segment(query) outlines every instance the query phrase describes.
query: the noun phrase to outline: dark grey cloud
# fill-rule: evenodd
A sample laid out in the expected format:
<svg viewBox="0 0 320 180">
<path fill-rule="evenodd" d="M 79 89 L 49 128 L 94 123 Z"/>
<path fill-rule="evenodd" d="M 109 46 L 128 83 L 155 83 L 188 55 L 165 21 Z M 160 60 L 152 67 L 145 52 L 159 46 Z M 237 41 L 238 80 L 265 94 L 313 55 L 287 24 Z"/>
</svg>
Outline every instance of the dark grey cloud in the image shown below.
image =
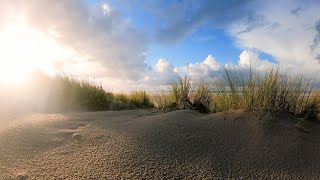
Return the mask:
<svg viewBox="0 0 320 180">
<path fill-rule="evenodd" d="M 317 33 L 316 34 L 313 40 L 313 44 L 310 46 L 312 51 L 314 51 L 317 46 L 319 45 L 320 41 L 320 19 L 315 25 L 315 29 Z"/>
<path fill-rule="evenodd" d="M 303 9 L 301 7 L 297 7 L 297 8 L 291 10 L 290 13 L 294 15 L 298 16 Z"/>
<path fill-rule="evenodd" d="M 272 28 L 276 28 L 280 26 L 280 24 L 278 23 L 274 23 L 270 24 L 270 22 L 266 22 L 265 19 L 266 18 L 262 15 L 256 14 L 251 14 L 253 15 L 248 15 L 248 16 L 243 18 L 242 21 L 242 22 L 246 24 L 246 27 L 240 31 L 236 33 L 238 33 L 238 34 L 250 32 L 251 31 L 258 27 L 269 25 L 271 25 Z"/>
<path fill-rule="evenodd" d="M 317 59 L 320 64 L 320 54 L 316 54 L 318 55 L 315 57 L 316 61 Z"/>
<path fill-rule="evenodd" d="M 228 1 L 214 0 L 191 0 L 189 1 L 171 1 L 171 3 L 166 4 L 162 2 L 164 1 L 158 2 L 148 3 L 144 6 L 153 18 L 154 22 L 154 33 L 156 41 L 170 44 L 178 41 L 182 39 L 193 32 L 196 28 L 205 23 L 211 25 L 213 24 L 218 27 L 222 27 L 227 24 L 241 18 L 245 17 L 249 18 L 248 21 L 254 19 L 253 12 L 247 5 L 254 0 L 232 0 Z"/>
<path fill-rule="evenodd" d="M 295 16 L 299 16 L 303 14 L 307 9 L 311 7 L 318 6 L 320 3 L 320 1 L 316 0 L 290 0 L 292 1 L 288 0 L 290 1 L 284 1 L 287 3 L 296 4 L 296 6 L 290 10 L 290 14 L 291 14 Z"/>
</svg>

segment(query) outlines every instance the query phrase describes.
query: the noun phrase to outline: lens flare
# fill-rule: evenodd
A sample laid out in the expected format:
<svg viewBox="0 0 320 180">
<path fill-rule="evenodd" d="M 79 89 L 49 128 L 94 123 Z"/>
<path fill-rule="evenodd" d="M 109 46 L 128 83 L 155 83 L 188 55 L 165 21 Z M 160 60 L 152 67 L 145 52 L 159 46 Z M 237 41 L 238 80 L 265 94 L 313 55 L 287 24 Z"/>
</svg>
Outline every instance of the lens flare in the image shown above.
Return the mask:
<svg viewBox="0 0 320 180">
<path fill-rule="evenodd" d="M 15 18 L 0 29 L 0 81 L 13 82 L 23 82 L 30 75 L 32 71 L 36 70 L 40 70 L 51 75 L 54 71 L 54 64 L 61 60 L 65 59 L 72 53 L 71 50 L 59 44 L 55 39 L 50 31 L 46 32 L 40 31 L 34 28 L 28 24 L 25 18 Z"/>
</svg>

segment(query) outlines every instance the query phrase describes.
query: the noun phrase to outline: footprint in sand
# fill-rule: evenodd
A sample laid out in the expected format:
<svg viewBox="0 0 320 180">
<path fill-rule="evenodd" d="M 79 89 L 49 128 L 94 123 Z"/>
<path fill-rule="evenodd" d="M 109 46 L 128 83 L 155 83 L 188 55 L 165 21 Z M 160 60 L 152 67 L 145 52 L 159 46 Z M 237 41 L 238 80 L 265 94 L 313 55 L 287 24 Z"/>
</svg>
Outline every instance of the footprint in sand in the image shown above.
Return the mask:
<svg viewBox="0 0 320 180">
<path fill-rule="evenodd" d="M 76 140 L 80 141 L 82 139 L 82 135 L 81 137 L 80 133 L 74 133 L 72 136 L 73 139 Z"/>
</svg>

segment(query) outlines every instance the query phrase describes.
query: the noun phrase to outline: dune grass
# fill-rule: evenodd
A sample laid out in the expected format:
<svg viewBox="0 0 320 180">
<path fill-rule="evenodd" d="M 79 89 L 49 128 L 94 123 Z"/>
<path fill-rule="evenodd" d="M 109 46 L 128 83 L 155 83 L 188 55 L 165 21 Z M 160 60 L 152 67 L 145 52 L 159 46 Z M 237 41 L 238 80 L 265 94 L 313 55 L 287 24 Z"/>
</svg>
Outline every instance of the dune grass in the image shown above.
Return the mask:
<svg viewBox="0 0 320 180">
<path fill-rule="evenodd" d="M 302 75 L 294 75 L 284 74 L 280 72 L 279 68 L 273 68 L 267 72 L 259 72 L 251 68 L 248 69 L 241 69 L 234 71 L 232 71 L 225 69 L 225 80 L 223 86 L 216 86 L 219 90 L 223 92 L 216 95 L 217 101 L 215 110 L 222 108 L 217 105 L 221 103 L 225 105 L 221 110 L 236 109 L 243 109 L 249 111 L 265 111 L 288 112 L 306 119 L 316 118 L 319 108 L 319 101 L 317 97 L 312 95 L 313 89 L 312 85 L 309 80 Z"/>
<path fill-rule="evenodd" d="M 83 109 L 88 110 L 105 110 L 109 108 L 109 106 L 113 99 L 113 94 L 105 92 L 102 87 L 97 85 L 93 82 L 81 80 L 74 78 L 66 76 L 56 76 L 52 78 L 52 92 L 56 97 L 60 99 L 59 101 L 61 105 L 64 109 L 75 110 L 79 110 Z"/>
<path fill-rule="evenodd" d="M 193 109 L 203 113 L 212 113 L 233 110 L 242 109 L 246 111 L 273 112 L 288 112 L 305 119 L 319 119 L 320 109 L 320 93 L 315 91 L 310 80 L 301 75 L 294 75 L 280 72 L 279 68 L 273 68 L 268 71 L 263 72 L 250 68 L 246 69 L 240 68 L 233 68 L 229 69 L 225 69 L 223 77 L 212 83 L 204 81 L 196 82 L 191 80 L 188 76 L 180 77 L 176 81 L 172 82 L 167 90 L 158 94 L 148 94 L 144 91 L 134 91 L 130 93 L 117 93 L 107 92 L 99 85 L 95 81 L 82 80 L 68 76 L 60 75 L 48 78 L 43 78 L 46 83 L 42 85 L 40 81 L 36 86 L 49 89 L 48 104 L 55 104 L 56 109 L 60 111 L 77 110 L 88 110 L 92 111 L 107 110 L 119 110 L 143 108 L 147 108 L 155 106 L 164 110 Z"/>
<path fill-rule="evenodd" d="M 212 101 L 213 93 L 211 89 L 211 87 L 209 83 L 204 81 L 199 82 L 201 83 L 194 83 L 194 92 L 192 96 L 191 95 L 193 109 L 202 113 L 209 113 L 213 111 L 212 108 Z"/>
<path fill-rule="evenodd" d="M 131 104 L 135 107 L 143 108 L 144 107 L 153 107 L 153 104 L 148 94 L 144 91 L 134 91 L 130 93 L 129 96 Z"/>
<path fill-rule="evenodd" d="M 191 82 L 188 76 L 183 76 L 185 77 L 179 77 L 178 81 L 175 81 L 171 83 L 170 90 L 169 90 L 171 93 L 174 100 L 174 102 L 178 109 L 184 109 L 189 108 L 191 107 L 190 94 L 191 90 L 192 92 L 192 87 Z"/>
<path fill-rule="evenodd" d="M 162 110 L 168 111 L 175 110 L 176 110 L 177 106 L 175 104 L 175 99 L 172 93 L 168 93 L 164 90 L 160 90 L 162 91 L 155 93 L 153 93 L 149 96 L 151 96 L 151 100 L 153 101 L 154 106 Z"/>
<path fill-rule="evenodd" d="M 146 92 L 142 91 L 135 91 L 128 94 L 116 94 L 111 92 L 107 92 L 103 89 L 101 85 L 98 85 L 94 82 L 87 80 L 81 80 L 68 76 L 62 75 L 51 77 L 51 99 L 53 98 L 58 99 L 60 109 L 65 110 L 88 110 L 92 111 L 109 110 L 122 110 L 126 109 L 147 108 L 153 107 L 149 97 Z"/>
<path fill-rule="evenodd" d="M 273 68 L 265 72 L 258 71 L 253 68 L 244 69 L 242 68 L 233 68 L 231 69 L 225 69 L 223 78 L 211 84 L 207 82 L 196 83 L 191 81 L 187 76 L 179 78 L 177 81 L 173 82 L 168 90 L 170 95 L 166 97 L 174 96 L 174 101 L 168 106 L 172 109 L 194 109 L 204 113 L 212 113 L 230 110 L 242 109 L 246 111 L 273 112 L 288 112 L 305 119 L 318 119 L 320 106 L 319 96 L 316 95 L 310 80 L 301 75 L 293 75 L 282 73 L 280 72 L 279 68 Z"/>
<path fill-rule="evenodd" d="M 128 109 L 147 108 L 151 108 L 154 106 L 148 94 L 144 91 L 134 91 L 128 94 L 122 93 L 117 93 L 112 96 L 114 97 L 112 102 L 110 105 L 110 109 L 113 110 L 123 110 Z"/>
</svg>

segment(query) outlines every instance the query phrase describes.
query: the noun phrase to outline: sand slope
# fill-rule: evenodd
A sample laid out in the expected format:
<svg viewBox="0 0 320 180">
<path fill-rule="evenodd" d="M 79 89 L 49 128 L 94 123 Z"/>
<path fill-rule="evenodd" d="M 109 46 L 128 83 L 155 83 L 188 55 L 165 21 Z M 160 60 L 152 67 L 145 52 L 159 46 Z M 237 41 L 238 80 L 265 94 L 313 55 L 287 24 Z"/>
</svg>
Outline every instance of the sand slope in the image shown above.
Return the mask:
<svg viewBox="0 0 320 180">
<path fill-rule="evenodd" d="M 208 178 L 212 179 L 227 178 L 259 179 L 266 178 L 288 178 L 316 179 L 320 177 L 320 125 L 311 123 L 310 134 L 302 133 L 294 127 L 296 118 L 287 114 L 279 115 L 267 120 L 254 115 L 241 112 L 229 112 L 205 115 L 192 111 L 177 111 L 166 113 L 161 113 L 154 110 L 140 110 L 138 111 L 103 112 L 94 112 L 63 114 L 40 114 L 28 115 L 7 129 L 0 131 L 0 179 L 17 179 L 72 178 L 76 179 L 85 178 L 110 178 L 169 178 Z"/>
</svg>

